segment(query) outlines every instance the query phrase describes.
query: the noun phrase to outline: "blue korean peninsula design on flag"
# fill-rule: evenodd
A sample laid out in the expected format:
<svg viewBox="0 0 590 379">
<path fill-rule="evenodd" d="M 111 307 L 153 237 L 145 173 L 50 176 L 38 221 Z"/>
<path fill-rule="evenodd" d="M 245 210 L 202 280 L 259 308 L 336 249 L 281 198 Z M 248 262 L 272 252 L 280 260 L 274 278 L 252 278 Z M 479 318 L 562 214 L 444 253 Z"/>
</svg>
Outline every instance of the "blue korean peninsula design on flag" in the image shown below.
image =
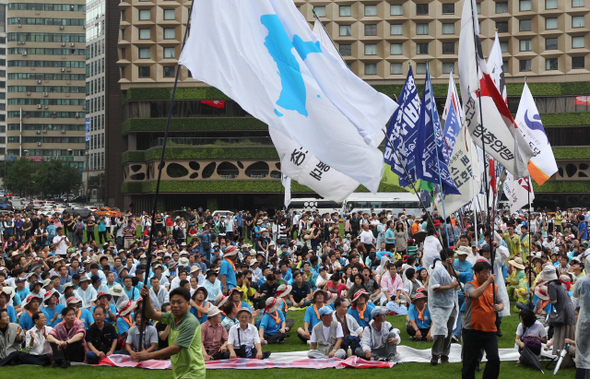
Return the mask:
<svg viewBox="0 0 590 379">
<path fill-rule="evenodd" d="M 307 118 L 308 112 L 306 108 L 306 99 L 307 95 L 304 81 L 301 73 L 299 64 L 291 49 L 294 47 L 304 61 L 309 53 L 322 53 L 319 42 L 305 42 L 298 35 L 294 35 L 292 43 L 277 15 L 263 15 L 260 22 L 265 26 L 269 33 L 265 40 L 264 44 L 270 54 L 277 65 L 278 69 L 278 73 L 281 79 L 282 89 L 280 96 L 276 103 L 279 107 L 289 110 L 295 111 Z M 280 117 L 284 116 L 279 110 L 275 109 L 275 114 Z"/>
</svg>

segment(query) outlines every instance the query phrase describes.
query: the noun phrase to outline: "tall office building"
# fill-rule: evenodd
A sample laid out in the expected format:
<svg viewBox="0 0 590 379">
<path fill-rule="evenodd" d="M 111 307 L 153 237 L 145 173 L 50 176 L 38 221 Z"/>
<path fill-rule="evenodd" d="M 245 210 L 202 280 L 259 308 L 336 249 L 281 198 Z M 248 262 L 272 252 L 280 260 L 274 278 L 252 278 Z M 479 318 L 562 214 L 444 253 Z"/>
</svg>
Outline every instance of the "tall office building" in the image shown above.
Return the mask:
<svg viewBox="0 0 590 379">
<path fill-rule="evenodd" d="M 590 44 L 586 24 L 590 22 L 590 0 L 481 0 L 477 4 L 484 55 L 488 54 L 497 28 L 503 53 L 510 109 L 516 113 L 525 76 L 535 98 L 558 162 L 559 172 L 544 185 L 536 189 L 537 199 L 567 205 L 590 206 L 590 198 L 586 195 L 590 177 L 590 120 L 589 116 L 590 72 L 587 62 Z M 269 140 L 266 126 L 249 116 L 234 102 L 215 89 L 193 80 L 184 67 L 181 72 L 162 181 L 160 209 L 174 209 L 183 205 L 217 208 L 281 206 L 280 166 L 277 155 Z M 122 104 L 122 119 L 108 126 L 107 150 L 111 143 L 120 145 L 108 152 L 107 170 L 120 170 L 108 183 L 108 198 L 114 204 L 134 204 L 140 209 L 151 209 L 160 153 L 176 66 L 190 5 L 190 0 L 123 0 L 118 5 L 119 26 L 118 49 L 119 86 L 122 99 L 107 99 L 113 109 Z M 428 62 L 438 103 L 444 104 L 449 73 L 457 71 L 458 47 L 463 0 L 293 0 L 310 25 L 314 22 L 313 10 L 319 16 L 351 70 L 378 90 L 391 96 L 399 95 L 409 66 L 413 65 L 418 83 L 422 82 Z M 303 193 L 310 190 L 294 184 L 294 193 Z"/>
<path fill-rule="evenodd" d="M 22 2 L 9 0 L 7 4 L 7 77 L 7 108 L 6 155 L 9 161 L 23 156 L 35 161 L 57 159 L 80 169 L 84 168 L 86 79 L 85 70 L 85 11 L 86 5 L 84 0 L 61 0 L 57 1 L 27 0 Z"/>
<path fill-rule="evenodd" d="M 87 0 L 86 5 L 86 83 L 87 90 L 86 95 L 86 139 L 87 167 L 82 181 L 87 185 L 89 178 L 104 173 L 105 163 L 105 14 L 106 0 Z M 90 190 L 90 195 L 94 198 L 93 194 Z"/>
<path fill-rule="evenodd" d="M 6 75 L 7 50 L 6 37 L 6 0 L 1 0 L 0 3 L 0 162 L 5 161 L 6 147 Z"/>
</svg>

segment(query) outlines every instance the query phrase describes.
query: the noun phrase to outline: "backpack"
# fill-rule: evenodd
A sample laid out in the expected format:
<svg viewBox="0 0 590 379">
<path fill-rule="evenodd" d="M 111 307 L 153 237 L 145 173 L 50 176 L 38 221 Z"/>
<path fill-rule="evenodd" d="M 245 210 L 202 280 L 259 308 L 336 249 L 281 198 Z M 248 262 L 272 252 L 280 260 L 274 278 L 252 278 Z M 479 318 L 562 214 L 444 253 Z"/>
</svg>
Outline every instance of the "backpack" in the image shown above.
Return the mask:
<svg viewBox="0 0 590 379">
<path fill-rule="evenodd" d="M 76 234 L 82 234 L 83 226 L 84 224 L 81 222 L 76 222 L 75 226 L 75 230 Z"/>
<path fill-rule="evenodd" d="M 378 238 L 379 234 L 378 227 L 378 225 L 375 225 L 372 230 L 373 236 L 376 238 Z"/>
</svg>

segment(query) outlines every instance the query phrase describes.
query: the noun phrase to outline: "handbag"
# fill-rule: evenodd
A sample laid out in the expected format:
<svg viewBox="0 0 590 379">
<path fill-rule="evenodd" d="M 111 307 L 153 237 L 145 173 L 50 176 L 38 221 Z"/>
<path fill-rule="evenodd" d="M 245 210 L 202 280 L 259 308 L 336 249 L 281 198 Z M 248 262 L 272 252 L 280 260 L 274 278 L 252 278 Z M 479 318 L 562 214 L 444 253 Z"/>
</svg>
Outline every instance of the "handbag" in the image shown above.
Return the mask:
<svg viewBox="0 0 590 379">
<path fill-rule="evenodd" d="M 554 307 L 553 306 L 549 315 L 548 322 L 549 326 L 554 326 L 552 327 L 563 325 L 564 323 L 564 316 L 556 311 Z"/>
</svg>

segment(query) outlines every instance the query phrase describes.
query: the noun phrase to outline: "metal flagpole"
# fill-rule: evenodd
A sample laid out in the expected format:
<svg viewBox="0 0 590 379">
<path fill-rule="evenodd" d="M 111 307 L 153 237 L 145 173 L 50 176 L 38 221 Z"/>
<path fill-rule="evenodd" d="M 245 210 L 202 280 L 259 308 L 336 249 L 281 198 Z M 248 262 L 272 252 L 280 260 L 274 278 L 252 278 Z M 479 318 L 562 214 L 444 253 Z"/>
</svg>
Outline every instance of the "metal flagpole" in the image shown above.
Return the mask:
<svg viewBox="0 0 590 379">
<path fill-rule="evenodd" d="M 528 178 L 528 186 L 529 186 L 527 190 L 528 210 L 528 230 L 529 250 L 528 259 L 529 267 L 532 271 L 531 252 L 531 209 L 530 190 L 532 186 L 530 176 Z M 528 275 L 529 289 L 530 290 L 532 283 L 530 272 L 526 275 Z M 529 299 L 532 304 L 532 293 L 529 292 Z"/>
<path fill-rule="evenodd" d="M 147 253 L 147 259 L 143 285 L 147 286 L 149 278 L 150 269 L 153 256 L 152 249 L 152 244 L 154 240 L 155 228 L 155 221 L 159 195 L 162 172 L 165 164 L 164 159 L 171 120 L 175 103 L 175 96 L 181 68 L 179 64 L 177 64 L 175 80 L 172 95 L 170 101 L 170 105 L 161 153 L 160 162 L 158 166 L 158 173 L 154 198 L 151 221 L 152 225 L 150 229 Z M 145 306 L 143 306 L 141 310 L 141 327 L 139 332 L 140 350 L 144 350 L 143 335 L 146 323 L 145 314 Z M 183 50 L 188 36 L 194 1 L 191 4 L 189 11 L 182 43 L 181 47 L 181 51 Z"/>
</svg>

